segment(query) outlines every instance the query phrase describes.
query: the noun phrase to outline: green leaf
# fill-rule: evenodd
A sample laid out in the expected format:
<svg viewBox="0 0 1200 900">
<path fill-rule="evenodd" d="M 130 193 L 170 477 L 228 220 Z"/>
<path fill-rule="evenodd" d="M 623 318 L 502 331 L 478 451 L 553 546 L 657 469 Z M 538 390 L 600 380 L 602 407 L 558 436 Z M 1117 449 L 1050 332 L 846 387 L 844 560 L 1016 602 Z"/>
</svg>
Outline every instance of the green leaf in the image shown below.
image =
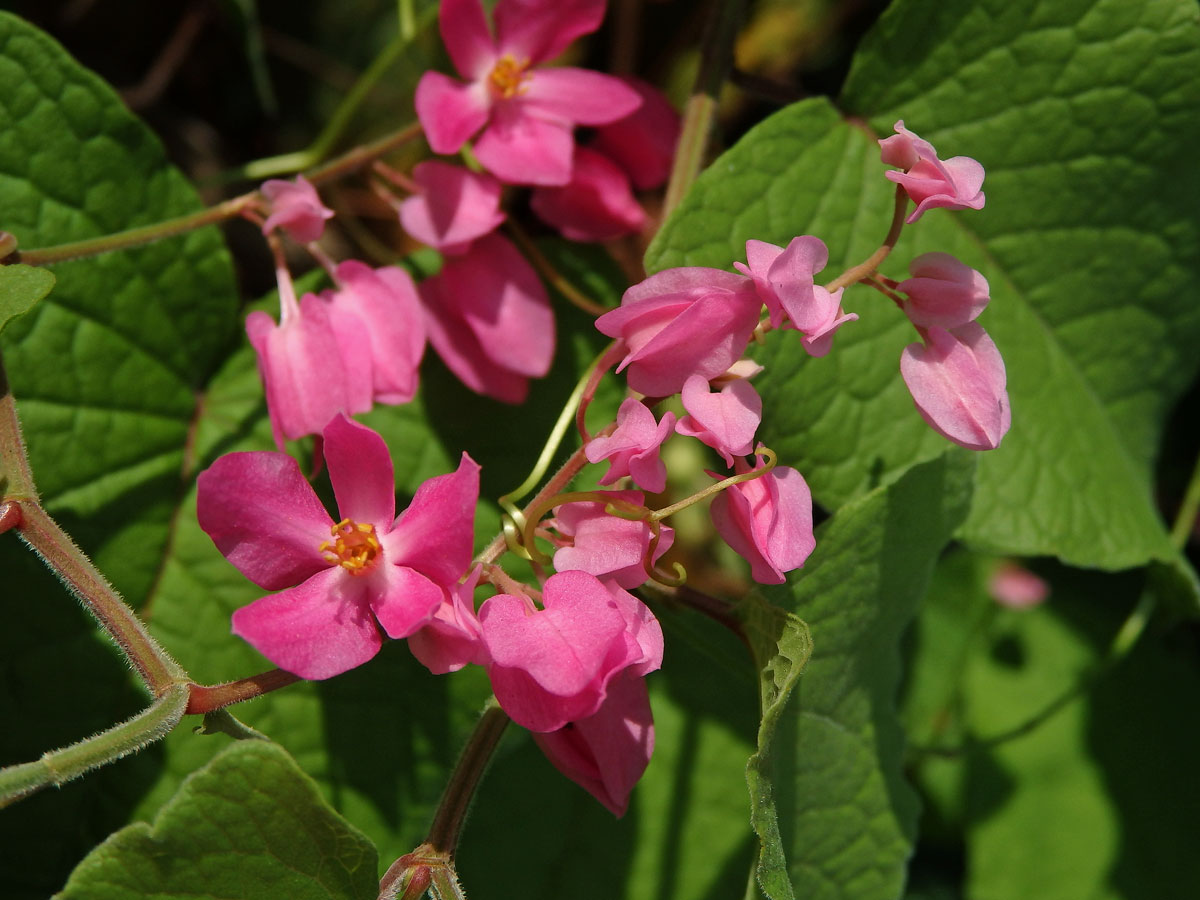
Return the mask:
<svg viewBox="0 0 1200 900">
<path fill-rule="evenodd" d="M 39 301 L 49 294 L 55 283 L 54 275 L 47 269 L 17 264 L 0 266 L 0 333 L 4 330 L 10 320 L 27 312 Z"/>
<path fill-rule="evenodd" d="M 775 730 L 786 708 L 791 693 L 812 653 L 812 639 L 807 625 L 798 617 L 766 602 L 753 593 L 741 604 L 739 611 L 760 677 L 760 696 L 761 720 L 758 731 L 756 751 L 746 765 L 746 776 L 750 792 L 752 825 L 760 840 L 757 876 L 766 894 L 774 900 L 794 897 L 789 877 L 774 797 L 771 745 Z"/>
<path fill-rule="evenodd" d="M 770 744 L 774 770 L 769 782 L 752 759 L 750 779 L 764 850 L 759 869 L 760 883 L 770 898 L 893 898 L 900 894 L 916 831 L 917 799 L 901 775 L 902 734 L 895 707 L 901 676 L 899 645 L 938 555 L 966 514 L 973 461 L 965 452 L 954 452 L 909 471 L 901 480 L 847 505 L 819 530 L 817 547 L 798 579 L 764 591 L 771 601 L 802 616 L 811 630 L 813 650 L 799 684 L 782 713 L 773 712 L 775 731 Z M 771 827 L 771 805 L 779 826 Z"/>
<path fill-rule="evenodd" d="M 328 807 L 311 781 L 281 747 L 262 741 L 249 740 L 235 743 L 186 780 L 152 825 L 137 823 L 120 830 L 92 852 L 75 871 L 59 895 L 64 900 L 187 897 L 191 898 L 272 897 L 366 900 L 377 896 L 378 860 L 371 841 Z"/>
<path fill-rule="evenodd" d="M 943 156 L 971 155 L 988 169 L 988 207 L 977 213 L 931 212 L 906 231 L 883 271 L 901 279 L 912 256 L 931 250 L 949 251 L 985 273 L 993 301 L 981 319 L 1007 359 L 1014 425 L 999 450 L 981 454 L 972 510 L 961 535 L 976 546 L 999 552 L 1058 556 L 1075 564 L 1120 569 L 1159 560 L 1180 567 L 1152 501 L 1151 466 L 1165 415 L 1195 373 L 1200 316 L 1189 289 L 1200 275 L 1200 177 L 1190 152 L 1200 139 L 1200 36 L 1191 2 L 1175 0 L 1130 4 L 1117 0 L 893 3 L 856 58 L 843 102 L 884 136 L 898 117 L 937 145 Z M 830 247 L 829 277 L 870 254 L 888 226 L 892 185 L 885 180 L 874 137 L 848 124 L 823 100 L 788 107 L 757 126 L 703 174 L 646 254 L 649 271 L 685 264 L 730 267 L 750 237 L 783 244 L 799 233 L 818 234 Z M 918 419 L 896 369 L 901 350 L 914 336 L 902 316 L 872 290 L 851 288 L 843 304 L 863 318 L 842 329 L 828 358 L 807 359 L 788 333 L 771 335 L 763 352 L 764 439 L 809 478 L 819 501 L 832 509 L 937 453 L 946 444 Z"/>
</svg>

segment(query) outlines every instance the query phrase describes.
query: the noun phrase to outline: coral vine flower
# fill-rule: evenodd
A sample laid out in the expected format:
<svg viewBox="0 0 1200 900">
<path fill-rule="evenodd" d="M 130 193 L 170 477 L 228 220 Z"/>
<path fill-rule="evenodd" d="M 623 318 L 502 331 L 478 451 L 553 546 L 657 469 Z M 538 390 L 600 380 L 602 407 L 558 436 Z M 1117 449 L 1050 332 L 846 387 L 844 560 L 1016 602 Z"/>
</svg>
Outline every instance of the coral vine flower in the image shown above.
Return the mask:
<svg viewBox="0 0 1200 900">
<path fill-rule="evenodd" d="M 756 326 L 762 304 L 750 279 L 723 270 L 700 267 L 687 267 L 663 270 L 626 290 L 620 307 L 597 318 L 596 327 L 604 334 L 622 339 L 627 352 L 616 371 L 628 368 L 627 379 L 631 388 L 649 396 L 663 397 L 679 392 L 687 378 L 695 373 L 710 379 L 722 374 L 741 357 Z"/>
<path fill-rule="evenodd" d="M 270 212 L 262 227 L 263 235 L 267 234 L 275 227 L 282 227 L 291 238 L 301 243 L 308 243 L 318 240 L 323 233 L 325 220 L 334 217 L 334 212 L 323 205 L 313 185 L 301 176 L 297 176 L 294 181 L 274 179 L 266 181 L 259 189 L 270 205 Z"/>
<path fill-rule="evenodd" d="M 546 733 L 533 733 L 533 738 L 551 763 L 563 774 L 584 788 L 616 816 L 622 817 L 628 806 L 629 794 L 646 769 L 654 747 L 654 727 L 646 684 L 643 678 L 622 675 L 610 683 L 605 700 L 594 714 L 558 730 Z"/>
<path fill-rule="evenodd" d="M 607 513 L 606 504 L 592 501 L 567 502 L 555 508 L 553 526 L 557 531 L 571 539 L 571 545 L 558 548 L 553 557 L 555 569 L 560 572 L 573 570 L 584 571 L 628 590 L 641 586 L 649 579 L 645 564 L 652 536 L 650 527 L 645 521 L 629 520 Z M 660 539 L 655 549 L 652 562 L 656 562 L 673 545 L 674 531 L 666 526 L 660 526 Z M 623 501 L 638 506 L 644 505 L 644 495 L 638 491 L 612 491 L 608 502 Z"/>
<path fill-rule="evenodd" d="M 904 349 L 901 360 L 901 373 L 920 414 L 935 431 L 958 445 L 975 450 L 996 449 L 1011 425 L 1011 413 L 1006 388 L 1006 372 L 1003 360 L 994 342 L 976 321 L 949 330 L 933 327 L 923 330 L 925 344 L 912 344 Z"/>
<path fill-rule="evenodd" d="M 624 169 L 637 190 L 652 190 L 666 182 L 672 166 L 681 125 L 680 117 L 663 93 L 644 81 L 623 75 L 621 79 L 640 94 L 642 103 L 633 113 L 607 125 L 599 127 L 590 146 L 614 161 Z"/>
<path fill-rule="evenodd" d="M 649 609 L 635 597 L 615 585 L 609 586 L 584 571 L 566 571 L 550 576 L 543 588 L 544 608 L 538 611 L 528 597 L 501 593 L 484 602 L 479 614 L 483 638 L 490 661 L 488 669 L 496 699 L 515 722 L 534 732 L 549 732 L 594 715 L 604 702 L 611 682 L 623 673 L 637 678 L 661 666 L 663 643 L 661 627 Z"/>
<path fill-rule="evenodd" d="M 467 254 L 446 259 L 440 273 L 422 282 L 418 291 L 425 309 L 429 340 L 448 367 L 471 390 L 507 403 L 522 403 L 527 395 L 529 378 L 543 376 L 549 371 L 555 348 L 555 323 L 549 299 L 535 271 L 515 247 L 500 234 L 490 234 L 476 240 Z"/>
<path fill-rule="evenodd" d="M 946 253 L 930 252 L 921 255 L 912 260 L 908 268 L 912 276 L 899 284 L 897 290 L 909 296 L 903 310 L 916 326 L 935 326 L 946 329 L 951 329 L 976 319 L 989 303 L 989 284 L 982 274 Z"/>
<path fill-rule="evenodd" d="M 382 437 L 340 414 L 324 429 L 324 451 L 341 519 L 334 523 L 291 457 L 278 452 L 241 452 L 224 455 L 198 477 L 198 522 L 224 556 L 256 585 L 279 593 L 262 597 L 232 614 L 232 629 L 276 665 L 305 679 L 326 679 L 371 660 L 381 646 L 380 628 L 391 638 L 406 638 L 431 620 L 470 563 L 473 541 L 473 519 L 479 488 L 479 466 L 464 453 L 456 472 L 430 479 L 419 487 L 410 505 L 396 520 L 392 462 Z"/>
<path fill-rule="evenodd" d="M 904 127 L 903 119 L 894 124 L 895 135 L 879 141 L 882 161 L 886 164 L 899 167 L 903 172 L 887 171 L 885 177 L 903 186 L 911 199 L 917 204 L 915 211 L 905 220 L 907 224 L 915 223 L 928 209 L 943 208 L 955 210 L 984 208 L 985 196 L 981 189 L 985 174 L 983 166 L 973 158 L 961 156 L 941 161 L 932 145 Z"/>
<path fill-rule="evenodd" d="M 614 77 L 578 68 L 534 68 L 558 55 L 573 40 L 596 29 L 604 15 L 605 0 L 500 0 L 494 11 L 495 37 L 490 33 L 481 0 L 442 0 L 438 13 L 441 33 L 455 68 L 468 83 L 462 83 L 436 72 L 425 72 L 417 86 L 415 100 L 416 112 L 433 151 L 442 154 L 457 153 L 466 141 L 483 128 L 473 150 L 480 163 L 503 181 L 520 184 L 561 185 L 570 180 L 574 125 L 601 125 L 620 119 L 635 110 L 641 101 L 638 93 Z"/>
<path fill-rule="evenodd" d="M 568 240 L 587 242 L 607 241 L 624 235 L 638 232 L 645 223 L 646 214 L 632 194 L 628 178 L 618 166 L 600 153 L 580 147 L 575 150 L 573 173 L 570 181 L 564 186 L 535 188 L 529 204 L 534 213 L 545 222 L 555 227 Z"/>
<path fill-rule="evenodd" d="M 665 412 L 661 422 L 656 422 L 654 415 L 645 404 L 634 398 L 628 398 L 622 402 L 617 414 L 617 428 L 611 435 L 594 437 L 584 448 L 587 459 L 594 464 L 606 459 L 610 459 L 610 469 L 598 483 L 608 486 L 624 476 L 631 476 L 638 485 L 654 493 L 661 493 L 666 487 L 666 468 L 659 455 L 660 446 L 672 432 L 677 417 L 671 411 Z"/>
<path fill-rule="evenodd" d="M 721 492 L 714 500 L 710 510 L 712 521 L 726 543 L 751 564 L 752 578 L 760 584 L 784 583 L 785 573 L 802 566 L 815 547 L 813 531 L 811 493 L 802 475 L 791 467 L 778 466 L 757 478 L 735 484 Z M 751 471 L 745 460 L 739 459 L 734 470 L 739 474 Z"/>
<path fill-rule="evenodd" d="M 762 400 L 752 385 L 746 380 L 732 380 L 716 393 L 710 391 L 708 381 L 701 376 L 693 375 L 685 382 L 681 395 L 683 405 L 688 414 L 675 425 L 676 432 L 683 435 L 695 437 L 718 452 L 731 467 L 734 462 L 733 456 L 743 456 L 751 453 L 753 438 L 762 418 Z"/>
<path fill-rule="evenodd" d="M 436 160 L 427 160 L 415 166 L 411 177 L 421 191 L 401 202 L 398 209 L 401 225 L 409 235 L 444 253 L 457 255 L 467 251 L 472 241 L 495 230 L 507 217 L 500 209 L 501 184 L 487 174 L 470 172 L 466 169 Z"/>
</svg>

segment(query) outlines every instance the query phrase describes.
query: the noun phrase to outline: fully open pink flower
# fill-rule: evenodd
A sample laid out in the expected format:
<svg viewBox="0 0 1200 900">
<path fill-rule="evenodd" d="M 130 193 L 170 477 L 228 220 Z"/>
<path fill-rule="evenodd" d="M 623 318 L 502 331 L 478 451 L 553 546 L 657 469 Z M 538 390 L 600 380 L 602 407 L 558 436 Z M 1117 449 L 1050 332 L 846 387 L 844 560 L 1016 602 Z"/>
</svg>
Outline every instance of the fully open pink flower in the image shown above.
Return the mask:
<svg viewBox="0 0 1200 900">
<path fill-rule="evenodd" d="M 681 125 L 680 116 L 662 92 L 646 82 L 625 75 L 621 79 L 636 91 L 643 101 L 634 112 L 612 123 L 599 127 L 590 145 L 620 165 L 638 190 L 652 189 L 665 183 L 673 163 Z"/>
<path fill-rule="evenodd" d="M 715 527 L 727 544 L 751 564 L 752 578 L 762 584 L 784 583 L 784 573 L 802 566 L 815 547 L 813 531 L 811 493 L 801 473 L 789 467 L 777 466 L 760 477 L 731 486 L 718 494 L 711 505 L 711 516 Z M 735 468 L 739 474 L 750 471 L 750 467 L 740 458 Z"/>
<path fill-rule="evenodd" d="M 562 729 L 545 733 L 533 733 L 533 738 L 551 763 L 563 774 L 584 788 L 616 816 L 623 816 L 628 806 L 629 794 L 646 769 L 654 747 L 654 727 L 646 684 L 643 678 L 623 674 L 609 683 L 606 698 L 598 710 L 589 717 L 570 723 Z"/>
<path fill-rule="evenodd" d="M 985 203 L 985 195 L 981 189 L 985 174 L 983 166 L 973 158 L 962 156 L 941 161 L 932 145 L 904 127 L 903 120 L 898 120 L 894 127 L 897 134 L 880 141 L 882 162 L 901 168 L 904 172 L 888 171 L 884 176 L 905 188 L 909 196 L 917 205 L 915 210 L 905 221 L 910 224 L 918 220 L 925 211 L 932 208 L 963 209 L 982 209 Z"/>
<path fill-rule="evenodd" d="M 752 385 L 746 380 L 732 380 L 716 393 L 710 391 L 708 381 L 701 376 L 694 375 L 685 382 L 681 396 L 683 405 L 688 414 L 676 424 L 676 432 L 683 435 L 695 437 L 717 451 L 725 460 L 727 465 L 733 466 L 735 456 L 744 456 L 751 452 L 753 439 L 762 417 L 762 400 Z"/>
<path fill-rule="evenodd" d="M 646 219 L 645 212 L 632 194 L 627 176 L 617 165 L 601 154 L 579 146 L 575 152 L 573 172 L 570 181 L 563 186 L 535 188 L 530 199 L 531 210 L 542 220 L 558 229 L 563 236 L 570 240 L 584 242 L 605 241 L 640 231 Z"/>
<path fill-rule="evenodd" d="M 911 321 L 917 326 L 936 326 L 947 329 L 955 328 L 977 318 L 989 302 L 989 285 L 983 275 L 946 252 L 929 252 L 914 258 L 908 267 L 912 276 L 898 285 L 897 290 L 909 296 L 903 309 Z"/>
<path fill-rule="evenodd" d="M 610 682 L 623 673 L 638 677 L 661 666 L 663 644 L 661 627 L 647 607 L 626 591 L 581 571 L 566 571 L 550 576 L 543 588 L 543 609 L 537 611 L 529 597 L 501 594 L 488 599 L 480 609 L 483 639 L 489 656 L 488 671 L 497 700 L 514 721 L 534 732 L 550 732 L 595 714 L 605 700 Z"/>
<path fill-rule="evenodd" d="M 415 167 L 411 176 L 421 191 L 401 202 L 398 209 L 401 225 L 409 235 L 444 253 L 459 254 L 466 252 L 472 241 L 495 230 L 507 216 L 500 210 L 501 184 L 487 174 L 471 172 L 461 167 L 435 160 L 426 160 Z"/>
<path fill-rule="evenodd" d="M 649 579 L 645 564 L 652 537 L 650 526 L 643 521 L 625 519 L 608 513 L 605 508 L 608 502 L 623 501 L 638 506 L 644 505 L 644 495 L 638 491 L 609 491 L 607 502 L 581 501 L 565 503 L 555 508 L 553 526 L 561 534 L 571 539 L 571 544 L 555 550 L 553 559 L 555 569 L 560 572 L 574 570 L 583 571 L 628 590 L 641 586 Z M 673 545 L 674 531 L 666 526 L 660 526 L 660 538 L 650 562 L 656 562 Z"/>
<path fill-rule="evenodd" d="M 262 227 L 264 235 L 276 227 L 282 227 L 291 238 L 301 243 L 308 243 L 318 240 L 323 233 L 325 220 L 334 217 L 334 212 L 323 205 L 314 187 L 302 176 L 298 176 L 292 181 L 274 179 L 266 181 L 259 189 L 270 205 L 270 211 Z"/>
<path fill-rule="evenodd" d="M 597 318 L 596 327 L 604 334 L 621 339 L 628 351 L 616 371 L 626 370 L 629 386 L 646 395 L 660 397 L 678 393 L 689 376 L 698 374 L 710 379 L 719 376 L 738 360 L 748 345 L 762 306 L 751 279 L 722 270 L 700 267 L 665 269 L 626 290 L 620 307 Z"/>
<path fill-rule="evenodd" d="M 520 184 L 561 185 L 570 180 L 574 125 L 602 125 L 631 113 L 641 103 L 638 93 L 611 75 L 575 68 L 534 68 L 558 55 L 572 40 L 597 28 L 604 15 L 605 0 L 500 0 L 494 11 L 495 37 L 490 31 L 480 0 L 442 0 L 439 9 L 440 31 L 454 65 L 466 84 L 436 72 L 425 72 L 417 86 L 414 106 L 433 151 L 444 154 L 456 153 L 471 136 L 483 129 L 473 149 L 479 162 L 503 181 Z"/>
<path fill-rule="evenodd" d="M 429 339 L 443 361 L 465 385 L 476 392 L 509 403 L 522 403 L 527 395 L 529 378 L 545 376 L 551 366 L 555 345 L 555 320 L 545 291 L 535 271 L 515 247 L 500 234 L 489 234 L 475 241 L 466 255 L 446 259 L 440 273 L 422 282 L 418 291 L 427 314 L 426 322 Z"/>
<path fill-rule="evenodd" d="M 968 449 L 981 450 L 996 449 L 1011 425 L 1011 413 L 1006 387 L 1006 372 L 1003 360 L 994 342 L 976 321 L 948 330 L 934 326 L 924 330 L 925 344 L 910 344 L 902 353 L 900 369 L 905 382 L 922 417 L 937 432 L 953 442 Z"/>
<path fill-rule="evenodd" d="M 339 415 L 324 430 L 324 451 L 341 519 L 334 524 L 292 457 L 277 452 L 243 452 L 224 455 L 198 477 L 198 522 L 226 558 L 259 587 L 281 592 L 263 597 L 233 613 L 233 630 L 279 667 L 307 679 L 325 679 L 372 659 L 381 646 L 380 627 L 390 638 L 408 637 L 429 621 L 470 563 L 480 468 L 464 453 L 456 472 L 430 479 L 419 487 L 408 509 L 393 521 L 395 502 L 392 464 L 385 442 L 374 431 Z"/>
<path fill-rule="evenodd" d="M 584 449 L 589 462 L 596 463 L 606 459 L 610 460 L 610 469 L 598 482 L 603 485 L 611 484 L 622 477 L 631 476 L 638 485 L 654 493 L 662 492 L 666 485 L 666 468 L 659 455 L 660 446 L 672 432 L 676 419 L 675 414 L 669 411 L 664 414 L 661 422 L 656 421 L 654 415 L 647 406 L 635 398 L 627 398 L 620 406 L 617 415 L 617 429 L 610 435 L 601 435 L 590 440 Z"/>
<path fill-rule="evenodd" d="M 735 262 L 733 267 L 752 278 L 760 297 L 768 309 L 772 326 L 778 328 L 786 320 L 789 325 L 804 334 L 804 347 L 811 356 L 823 356 L 829 351 L 834 333 L 841 325 L 858 318 L 857 314 L 843 314 L 840 305 L 843 289 L 831 292 L 814 282 L 814 275 L 825 267 L 828 261 L 828 250 L 823 241 L 813 236 L 806 235 L 793 238 L 785 249 L 764 241 L 748 240 L 746 244 L 747 264 Z"/>
</svg>

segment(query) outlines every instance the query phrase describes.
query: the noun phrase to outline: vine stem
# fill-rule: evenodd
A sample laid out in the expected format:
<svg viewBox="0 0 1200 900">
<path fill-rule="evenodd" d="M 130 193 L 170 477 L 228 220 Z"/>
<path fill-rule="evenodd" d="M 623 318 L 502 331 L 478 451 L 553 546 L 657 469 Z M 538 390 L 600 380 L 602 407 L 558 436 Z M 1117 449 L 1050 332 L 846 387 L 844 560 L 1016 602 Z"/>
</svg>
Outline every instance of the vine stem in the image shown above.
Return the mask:
<svg viewBox="0 0 1200 900">
<path fill-rule="evenodd" d="M 701 61 L 692 92 L 685 107 L 681 131 L 664 201 L 664 217 L 676 208 L 701 171 L 706 156 L 721 87 L 732 67 L 733 57 L 733 41 L 742 17 L 744 0 L 712 0 L 701 48 Z"/>
<path fill-rule="evenodd" d="M 889 230 L 880 247 L 869 257 L 861 263 L 847 270 L 825 286 L 826 290 L 832 292 L 840 288 L 856 283 L 873 275 L 895 246 L 903 227 L 909 199 L 906 191 L 901 185 L 897 185 L 895 193 L 895 201 L 893 217 Z"/>
</svg>

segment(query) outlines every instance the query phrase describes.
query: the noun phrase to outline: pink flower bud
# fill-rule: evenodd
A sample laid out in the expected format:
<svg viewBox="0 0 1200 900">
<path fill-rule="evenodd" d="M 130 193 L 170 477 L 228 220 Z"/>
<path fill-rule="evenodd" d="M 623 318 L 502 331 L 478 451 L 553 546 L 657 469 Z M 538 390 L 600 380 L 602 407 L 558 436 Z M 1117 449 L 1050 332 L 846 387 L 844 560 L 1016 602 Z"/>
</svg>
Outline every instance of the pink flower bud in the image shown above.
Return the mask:
<svg viewBox="0 0 1200 900">
<path fill-rule="evenodd" d="M 751 564 L 752 578 L 762 584 L 784 583 L 784 573 L 802 566 L 815 547 L 813 531 L 811 494 L 805 480 L 797 470 L 788 467 L 777 466 L 760 477 L 733 485 L 718 494 L 711 505 L 711 516 L 715 527 L 727 544 Z M 735 469 L 739 474 L 750 471 L 750 467 L 740 458 Z"/>
<path fill-rule="evenodd" d="M 901 372 L 920 414 L 934 430 L 953 442 L 968 449 L 981 450 L 996 449 L 1011 425 L 1011 414 L 1006 388 L 1006 373 L 1003 360 L 995 344 L 978 323 L 971 322 L 948 331 L 934 326 L 926 329 L 925 344 L 912 344 L 904 349 L 901 360 Z"/>
<path fill-rule="evenodd" d="M 556 228 L 569 240 L 584 242 L 599 242 L 638 232 L 645 222 L 646 214 L 632 194 L 627 177 L 617 165 L 601 154 L 582 147 L 576 147 L 571 180 L 563 186 L 535 188 L 530 199 L 531 210 L 542 220 Z"/>
<path fill-rule="evenodd" d="M 985 195 L 981 189 L 985 174 L 982 165 L 970 157 L 961 156 L 941 161 L 932 145 L 904 127 L 903 120 L 898 120 L 894 127 L 897 134 L 880 141 L 882 162 L 900 167 L 904 172 L 889 171 L 884 174 L 887 178 L 903 186 L 912 200 L 917 204 L 916 209 L 905 221 L 910 224 L 918 220 L 925 211 L 932 208 L 963 209 L 982 209 L 985 202 Z"/>
<path fill-rule="evenodd" d="M 654 415 L 643 403 L 634 398 L 628 398 L 622 402 L 617 415 L 617 428 L 611 435 L 594 437 L 584 448 L 589 462 L 596 463 L 606 459 L 610 460 L 610 469 L 598 483 L 608 486 L 624 476 L 631 476 L 638 485 L 653 493 L 663 492 L 666 485 L 666 470 L 659 454 L 660 446 L 672 432 L 676 419 L 674 412 L 666 412 L 660 422 L 656 422 Z"/>
<path fill-rule="evenodd" d="M 679 392 L 688 377 L 696 373 L 708 379 L 719 376 L 741 357 L 757 324 L 762 304 L 750 279 L 726 271 L 700 267 L 686 267 L 661 271 L 626 290 L 620 307 L 597 318 L 596 326 L 602 333 L 622 339 L 628 352 L 616 370 L 627 370 L 628 385 L 645 395 L 661 397 Z"/>
<path fill-rule="evenodd" d="M 399 204 L 399 216 L 402 227 L 412 237 L 444 253 L 454 255 L 466 252 L 472 241 L 495 230 L 507 217 L 500 209 L 501 185 L 494 177 L 435 160 L 418 163 L 411 176 L 421 191 Z"/>
<path fill-rule="evenodd" d="M 976 319 L 989 302 L 989 286 L 982 274 L 946 253 L 932 252 L 917 256 L 908 266 L 912 276 L 899 284 L 897 290 L 908 295 L 909 299 L 904 305 L 904 311 L 915 325 L 951 329 Z"/>
<path fill-rule="evenodd" d="M 555 508 L 553 525 L 556 530 L 572 540 L 570 545 L 561 547 L 553 555 L 554 566 L 557 571 L 577 570 L 586 572 L 627 590 L 642 586 L 649 578 L 645 565 L 652 536 L 651 530 L 647 522 L 625 519 L 608 513 L 601 502 L 570 502 Z M 673 529 L 660 525 L 660 538 L 651 561 L 656 562 L 672 545 L 674 538 Z M 644 504 L 644 495 L 638 491 L 612 491 L 610 501 L 624 501 L 639 506 Z"/>
<path fill-rule="evenodd" d="M 708 382 L 701 376 L 694 375 L 685 382 L 682 392 L 682 403 L 688 414 L 676 424 L 675 430 L 678 434 L 695 437 L 716 450 L 730 467 L 734 464 L 734 456 L 745 456 L 751 452 L 753 439 L 762 417 L 762 400 L 752 385 L 746 380 L 733 380 L 716 393 L 710 391 Z"/>
<path fill-rule="evenodd" d="M 1044 602 L 1050 593 L 1049 585 L 1041 578 L 1029 570 L 1013 562 L 1006 561 L 999 564 L 989 577 L 988 584 L 988 592 L 997 603 L 1008 608 L 1018 610 L 1031 608 Z"/>
<path fill-rule="evenodd" d="M 323 233 L 325 220 L 334 217 L 334 212 L 323 205 L 313 185 L 301 176 L 297 176 L 294 181 L 273 179 L 266 182 L 259 189 L 270 205 L 270 212 L 262 227 L 264 235 L 277 227 L 283 228 L 292 239 L 300 243 L 308 243 L 318 240 Z"/>
<path fill-rule="evenodd" d="M 663 185 L 669 175 L 681 126 L 680 116 L 662 92 L 645 82 L 625 75 L 621 80 L 634 89 L 642 99 L 642 104 L 631 114 L 615 122 L 598 128 L 592 146 L 620 164 L 638 190 L 647 190 Z"/>
<path fill-rule="evenodd" d="M 444 674 L 459 670 L 469 663 L 486 664 L 486 655 L 481 636 L 481 627 L 475 612 L 473 593 L 483 568 L 476 565 L 464 583 L 453 585 L 446 589 L 443 601 L 423 627 L 408 637 L 409 648 L 413 655 L 434 674 Z"/>
</svg>

